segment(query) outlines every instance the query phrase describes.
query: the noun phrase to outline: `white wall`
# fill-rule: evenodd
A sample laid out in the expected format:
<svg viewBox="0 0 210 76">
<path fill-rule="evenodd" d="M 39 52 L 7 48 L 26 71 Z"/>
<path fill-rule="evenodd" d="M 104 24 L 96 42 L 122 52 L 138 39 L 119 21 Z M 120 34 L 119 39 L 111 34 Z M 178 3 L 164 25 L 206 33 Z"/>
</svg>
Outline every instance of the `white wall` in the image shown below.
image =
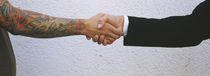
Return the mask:
<svg viewBox="0 0 210 76">
<path fill-rule="evenodd" d="M 195 47 L 183 48 L 163 48 L 141 47 L 127 47 L 123 46 L 123 38 L 116 41 L 113 45 L 105 47 L 98 45 L 86 40 L 84 36 L 72 36 L 60 38 L 50 39 L 38 39 L 19 36 L 10 35 L 16 56 L 17 62 L 17 76 L 210 76 L 210 41 L 205 41 L 200 45 Z M 185 15 L 190 14 L 195 7 L 204 0 L 9 0 L 13 5 L 19 8 L 36 11 L 42 13 L 50 15 L 59 17 L 74 18 L 88 18 L 100 12 L 103 12 L 116 15 L 131 15 L 143 17 L 147 17 L 160 18 L 177 15 Z"/>
</svg>

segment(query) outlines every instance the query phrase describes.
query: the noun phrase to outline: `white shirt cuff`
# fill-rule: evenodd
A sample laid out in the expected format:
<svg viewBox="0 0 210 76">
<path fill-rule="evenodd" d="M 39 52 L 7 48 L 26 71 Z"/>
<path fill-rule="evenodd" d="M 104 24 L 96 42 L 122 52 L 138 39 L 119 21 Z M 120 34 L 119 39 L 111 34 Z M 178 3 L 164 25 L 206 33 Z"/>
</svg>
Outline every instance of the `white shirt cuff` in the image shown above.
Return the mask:
<svg viewBox="0 0 210 76">
<path fill-rule="evenodd" d="M 127 36 L 128 27 L 129 25 L 129 21 L 128 16 L 124 16 L 124 26 L 123 30 L 124 36 Z"/>
</svg>

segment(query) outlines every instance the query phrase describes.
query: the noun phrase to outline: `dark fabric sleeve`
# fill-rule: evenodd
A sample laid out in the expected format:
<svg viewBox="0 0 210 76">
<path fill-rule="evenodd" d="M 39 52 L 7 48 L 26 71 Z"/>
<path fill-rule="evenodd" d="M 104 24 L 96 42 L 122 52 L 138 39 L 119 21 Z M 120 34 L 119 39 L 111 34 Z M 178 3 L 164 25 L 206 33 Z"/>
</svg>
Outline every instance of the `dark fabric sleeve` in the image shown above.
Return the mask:
<svg viewBox="0 0 210 76">
<path fill-rule="evenodd" d="M 162 19 L 153 19 L 141 18 L 129 16 L 129 24 L 127 36 L 124 37 L 124 45 L 127 46 L 142 46 L 161 47 L 180 47 L 195 46 L 199 44 L 204 40 L 210 38 L 210 15 L 209 9 L 210 11 L 209 4 L 209 0 L 202 3 L 197 7 L 196 8 L 191 15 L 181 16 L 175 16 Z"/>
<path fill-rule="evenodd" d="M 9 38 L 8 32 L 0 28 L 0 76 L 16 76 L 16 64 L 15 57 L 12 47 L 12 45 Z"/>
</svg>

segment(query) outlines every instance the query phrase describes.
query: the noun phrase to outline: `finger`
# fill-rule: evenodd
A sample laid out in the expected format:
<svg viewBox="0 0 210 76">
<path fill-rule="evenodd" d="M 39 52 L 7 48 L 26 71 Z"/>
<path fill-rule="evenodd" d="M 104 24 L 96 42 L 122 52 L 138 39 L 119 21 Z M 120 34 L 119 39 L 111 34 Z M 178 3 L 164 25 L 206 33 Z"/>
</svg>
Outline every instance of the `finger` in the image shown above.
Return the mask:
<svg viewBox="0 0 210 76">
<path fill-rule="evenodd" d="M 106 37 L 105 39 L 107 40 L 107 44 L 114 44 L 112 43 L 116 41 L 117 40 L 110 37 Z"/>
<path fill-rule="evenodd" d="M 105 39 L 111 42 L 114 42 L 116 39 L 109 37 L 105 37 Z"/>
<path fill-rule="evenodd" d="M 117 35 L 122 36 L 123 34 L 124 33 L 110 24 L 106 23 L 105 25 L 109 26 L 109 28 L 108 29 L 113 33 Z"/>
<path fill-rule="evenodd" d="M 109 45 L 113 43 L 112 41 L 107 40 L 107 46 L 109 43 Z"/>
<path fill-rule="evenodd" d="M 120 35 L 117 35 L 111 32 L 112 31 L 104 30 L 106 31 L 102 31 L 99 33 L 113 38 L 116 39 L 120 38 Z M 105 29 L 107 29 L 106 27 Z"/>
<path fill-rule="evenodd" d="M 100 38 L 101 38 L 105 35 L 100 35 L 98 38 L 98 44 L 100 45 L 102 42 L 101 43 Z"/>
<path fill-rule="evenodd" d="M 93 38 L 94 43 L 95 42 L 98 42 L 99 36 L 100 35 L 95 35 Z"/>
<path fill-rule="evenodd" d="M 100 18 L 99 22 L 100 26 L 97 28 L 101 28 L 106 25 L 104 24 L 109 21 L 107 20 L 109 19 L 107 15 L 104 15 L 104 16 Z"/>
<path fill-rule="evenodd" d="M 105 39 L 103 43 L 104 46 L 108 45 L 107 44 L 107 40 Z"/>
<path fill-rule="evenodd" d="M 103 43 L 105 39 L 105 35 L 101 35 L 99 39 L 99 42 L 102 43 Z"/>
<path fill-rule="evenodd" d="M 104 43 L 103 44 L 104 46 L 114 43 L 112 41 L 105 39 Z"/>
<path fill-rule="evenodd" d="M 100 13 L 98 14 L 95 16 L 93 16 L 97 19 L 98 19 L 104 16 L 105 14 L 104 13 Z"/>
<path fill-rule="evenodd" d="M 99 28 L 99 29 L 103 27 L 102 23 L 100 23 L 100 18 L 101 18 L 106 14 L 102 13 L 97 14 L 95 17 L 98 21 L 98 24 L 97 28 Z"/>
<path fill-rule="evenodd" d="M 90 40 L 91 38 L 92 37 L 86 36 L 87 40 Z"/>
<path fill-rule="evenodd" d="M 110 37 L 115 39 L 119 39 L 120 37 L 120 36 L 115 34 L 111 32 L 108 32 L 106 35 Z"/>
</svg>

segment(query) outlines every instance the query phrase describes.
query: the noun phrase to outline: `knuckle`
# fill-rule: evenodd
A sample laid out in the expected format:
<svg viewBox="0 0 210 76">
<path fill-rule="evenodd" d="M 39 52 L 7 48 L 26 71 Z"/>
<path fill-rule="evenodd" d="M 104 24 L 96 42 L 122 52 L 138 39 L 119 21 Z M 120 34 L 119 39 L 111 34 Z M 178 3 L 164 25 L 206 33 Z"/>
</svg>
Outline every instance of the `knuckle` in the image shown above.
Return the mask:
<svg viewBox="0 0 210 76">
<path fill-rule="evenodd" d="M 104 15 L 104 13 L 99 13 L 99 15 Z"/>
<path fill-rule="evenodd" d="M 118 39 L 121 37 L 118 35 L 117 38 Z"/>
</svg>

